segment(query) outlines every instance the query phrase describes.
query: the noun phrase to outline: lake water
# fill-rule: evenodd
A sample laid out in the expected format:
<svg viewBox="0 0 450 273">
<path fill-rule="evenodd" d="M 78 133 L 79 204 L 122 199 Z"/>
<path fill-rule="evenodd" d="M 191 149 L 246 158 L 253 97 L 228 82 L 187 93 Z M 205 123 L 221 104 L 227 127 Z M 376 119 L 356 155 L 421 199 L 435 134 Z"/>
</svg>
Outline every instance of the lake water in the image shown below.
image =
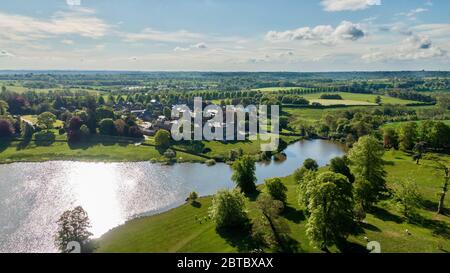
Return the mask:
<svg viewBox="0 0 450 273">
<path fill-rule="evenodd" d="M 38 163 L 18 163 L 0 166 L 0 252 L 55 252 L 54 235 L 57 228 L 56 221 L 64 211 L 80 205 L 88 212 L 92 225 L 92 231 L 96 237 L 136 216 L 149 215 L 164 211 L 182 204 L 190 192 L 197 191 L 201 196 L 214 194 L 217 190 L 234 186 L 230 179 L 232 172 L 227 164 L 219 164 L 209 167 L 202 164 L 178 164 L 167 166 L 146 162 L 130 163 L 91 163 L 60 161 Z M 285 151 L 288 159 L 282 162 L 258 163 L 256 172 L 259 184 L 267 178 L 282 177 L 292 174 L 303 162 L 306 158 L 313 158 L 322 166 L 327 164 L 331 158 L 345 154 L 342 146 L 323 140 L 300 141 L 289 146 Z"/>
</svg>

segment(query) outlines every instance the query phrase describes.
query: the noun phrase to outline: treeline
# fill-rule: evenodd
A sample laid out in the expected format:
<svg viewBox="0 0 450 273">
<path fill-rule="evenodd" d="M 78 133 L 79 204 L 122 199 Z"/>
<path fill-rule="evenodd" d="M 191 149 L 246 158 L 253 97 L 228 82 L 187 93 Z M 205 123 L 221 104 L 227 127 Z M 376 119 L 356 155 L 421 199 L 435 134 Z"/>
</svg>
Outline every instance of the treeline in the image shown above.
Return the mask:
<svg viewBox="0 0 450 273">
<path fill-rule="evenodd" d="M 384 124 L 394 122 L 414 121 L 428 119 L 438 119 L 445 120 L 450 119 L 449 113 L 443 110 L 437 109 L 413 109 L 402 106 L 386 105 L 379 108 L 361 109 L 345 109 L 333 111 L 333 113 L 325 113 L 320 121 L 315 123 L 303 122 L 291 129 L 300 132 L 301 135 L 308 138 L 314 138 L 318 137 L 332 139 L 344 143 L 350 147 L 362 136 L 371 134 L 378 135 L 379 128 Z"/>
<path fill-rule="evenodd" d="M 389 127 L 383 129 L 383 136 L 385 148 L 401 149 L 406 151 L 419 150 L 427 149 L 436 150 L 442 150 L 450 148 L 450 126 L 440 121 L 426 120 L 428 121 L 416 122 L 406 122 L 397 128 Z"/>
<path fill-rule="evenodd" d="M 436 99 L 430 96 L 422 94 L 418 92 L 405 90 L 391 90 L 386 93 L 391 97 L 398 98 L 407 100 L 411 100 L 423 102 L 428 103 L 436 103 Z"/>
</svg>

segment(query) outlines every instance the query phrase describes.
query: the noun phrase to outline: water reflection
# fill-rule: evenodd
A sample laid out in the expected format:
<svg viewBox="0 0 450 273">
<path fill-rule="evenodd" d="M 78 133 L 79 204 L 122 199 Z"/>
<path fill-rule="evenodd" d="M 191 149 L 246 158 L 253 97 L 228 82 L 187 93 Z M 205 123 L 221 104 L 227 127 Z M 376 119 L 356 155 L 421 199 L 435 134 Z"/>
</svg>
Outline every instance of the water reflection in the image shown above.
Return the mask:
<svg viewBox="0 0 450 273">
<path fill-rule="evenodd" d="M 191 191 L 196 191 L 201 195 L 212 195 L 219 189 L 232 187 L 230 167 L 222 163 L 211 167 L 200 164 L 177 164 L 173 166 L 164 166 L 147 162 L 133 163 L 93 163 L 71 162 L 46 162 L 44 163 L 24 163 L 5 165 L 0 165 L 0 252 L 55 252 L 53 237 L 57 228 L 56 221 L 63 211 L 81 205 L 89 214 L 92 224 L 92 232 L 97 237 L 114 227 L 135 216 L 153 214 L 180 205 Z M 325 141 L 318 140 L 314 141 L 299 142 L 286 148 L 287 160 L 280 162 L 262 163 L 257 165 L 257 177 L 260 184 L 266 178 L 289 175 L 309 157 L 316 159 L 320 165 L 324 165 L 333 157 L 342 155 L 344 151 L 342 147 Z"/>
</svg>

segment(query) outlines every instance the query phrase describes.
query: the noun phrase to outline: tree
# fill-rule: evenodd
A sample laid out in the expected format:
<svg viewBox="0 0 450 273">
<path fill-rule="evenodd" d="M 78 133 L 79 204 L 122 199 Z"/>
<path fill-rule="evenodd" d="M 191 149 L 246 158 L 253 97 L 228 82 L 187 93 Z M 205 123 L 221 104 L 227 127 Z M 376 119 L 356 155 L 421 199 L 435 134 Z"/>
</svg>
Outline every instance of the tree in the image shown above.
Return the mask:
<svg viewBox="0 0 450 273">
<path fill-rule="evenodd" d="M 55 239 L 55 243 L 59 250 L 64 253 L 70 252 L 71 250 L 67 249 L 69 242 L 76 242 L 80 244 L 82 252 L 92 252 L 92 243 L 90 238 L 93 234 L 89 230 L 91 227 L 89 218 L 87 213 L 80 205 L 72 210 L 65 211 L 61 216 L 57 222 L 58 226 L 57 234 Z"/>
<path fill-rule="evenodd" d="M 438 97 L 438 105 L 441 109 L 446 110 L 450 109 L 450 96 L 448 95 L 442 95 Z"/>
<path fill-rule="evenodd" d="M 397 186 L 395 189 L 395 197 L 401 207 L 403 215 L 408 218 L 414 214 L 415 209 L 419 207 L 422 198 L 419 192 L 418 187 L 416 183 L 410 180 L 403 181 L 399 181 Z"/>
<path fill-rule="evenodd" d="M 108 106 L 103 105 L 103 106 L 98 107 L 95 112 L 97 120 L 110 119 L 114 119 L 114 112 L 113 108 L 112 108 Z"/>
<path fill-rule="evenodd" d="M 0 100 L 0 116 L 5 115 L 8 113 L 9 106 L 8 103 L 2 100 Z"/>
<path fill-rule="evenodd" d="M 90 131 L 88 127 L 86 125 L 82 125 L 80 128 L 81 139 L 84 140 L 88 139 L 90 135 Z"/>
<path fill-rule="evenodd" d="M 428 155 L 427 158 L 431 163 L 432 168 L 433 168 L 437 171 L 443 173 L 443 180 L 444 180 L 442 184 L 441 191 L 439 194 L 439 201 L 437 211 L 438 214 L 444 214 L 445 203 L 446 194 L 448 190 L 448 186 L 450 179 L 450 168 L 448 162 L 444 159 L 438 156 L 432 155 Z"/>
<path fill-rule="evenodd" d="M 377 104 L 381 104 L 382 100 L 380 96 L 377 96 L 375 99 L 375 103 Z"/>
<path fill-rule="evenodd" d="M 172 112 L 170 108 L 168 107 L 164 107 L 163 111 L 163 115 L 168 119 L 172 118 L 171 117 L 171 114 Z"/>
<path fill-rule="evenodd" d="M 319 166 L 318 165 L 316 161 L 313 159 L 309 158 L 304 161 L 303 166 L 308 170 L 317 171 Z"/>
<path fill-rule="evenodd" d="M 101 120 L 99 124 L 99 130 L 100 134 L 105 135 L 109 135 L 111 136 L 116 134 L 116 128 L 113 120 L 109 118 L 108 118 Z"/>
<path fill-rule="evenodd" d="M 53 124 L 54 124 L 56 120 L 56 116 L 50 112 L 45 112 L 41 114 L 40 114 L 37 119 L 37 125 L 44 129 L 48 130 L 53 128 Z"/>
<path fill-rule="evenodd" d="M 234 162 L 231 166 L 233 170 L 232 179 L 236 185 L 243 193 L 248 194 L 252 193 L 257 190 L 255 185 L 257 178 L 256 180 L 255 172 L 256 168 L 255 163 L 252 157 L 248 155 L 244 155 L 244 156 Z"/>
<path fill-rule="evenodd" d="M 289 236 L 290 230 L 289 226 L 284 218 L 280 217 L 280 213 L 283 211 L 284 207 L 283 203 L 279 200 L 275 200 L 266 194 L 262 194 L 257 198 L 256 205 L 261 216 L 256 217 L 252 222 L 252 233 L 254 238 L 268 246 L 278 248 L 282 250 L 286 249 L 286 243 Z"/>
<path fill-rule="evenodd" d="M 400 128 L 399 136 L 400 148 L 403 150 L 411 150 L 414 146 L 417 140 L 417 124 L 413 122 L 409 122 L 405 124 Z"/>
<path fill-rule="evenodd" d="M 355 199 L 361 204 L 364 209 L 368 209 L 372 204 L 380 199 L 387 190 L 385 178 L 386 174 L 384 167 L 384 161 L 382 158 L 384 154 L 384 149 L 381 143 L 374 136 L 363 136 L 359 140 L 350 151 L 348 157 L 352 165 L 352 171 L 356 178 L 356 183 L 355 187 L 362 190 L 355 191 Z"/>
<path fill-rule="evenodd" d="M 169 147 L 171 142 L 171 137 L 170 133 L 166 130 L 158 130 L 158 131 L 155 136 L 155 144 L 158 148 L 162 148 L 164 149 Z"/>
<path fill-rule="evenodd" d="M 353 213 L 354 204 L 352 194 L 352 185 L 345 176 L 330 172 L 326 172 L 319 175 L 313 188 L 309 189 L 311 191 L 308 209 L 310 213 L 306 226 L 306 232 L 313 245 L 323 250 L 328 252 L 328 247 L 334 244 L 339 244 L 343 242 L 354 229 L 354 211 Z"/>
<path fill-rule="evenodd" d="M 97 102 L 98 105 L 104 105 L 105 104 L 105 100 L 103 96 L 101 95 L 100 95 Z"/>
<path fill-rule="evenodd" d="M 6 119 L 0 119 L 0 138 L 5 137 L 11 137 L 15 132 L 15 131 L 10 121 Z"/>
<path fill-rule="evenodd" d="M 81 136 L 80 129 L 83 124 L 83 123 L 80 117 L 76 116 L 75 116 L 70 119 L 68 127 L 68 133 L 67 135 L 69 144 L 70 143 L 75 143 L 81 140 Z"/>
<path fill-rule="evenodd" d="M 191 192 L 186 200 L 187 201 L 192 203 L 190 204 L 194 204 L 198 201 L 196 201 L 198 198 L 198 196 L 197 192 L 193 191 L 195 192 Z"/>
<path fill-rule="evenodd" d="M 354 175 L 352 174 L 350 169 L 348 165 L 349 165 L 348 158 L 344 156 L 345 157 L 337 157 L 331 160 L 330 163 L 330 171 L 334 172 L 335 173 L 339 173 L 347 177 L 350 183 L 354 183 L 355 179 Z"/>
<path fill-rule="evenodd" d="M 387 128 L 383 130 L 384 134 L 383 139 L 384 137 L 384 147 L 388 149 L 389 149 L 393 148 L 397 150 L 399 147 L 399 138 L 397 133 L 395 129 L 390 127 L 387 127 Z"/>
<path fill-rule="evenodd" d="M 275 178 L 271 179 L 266 179 L 265 184 L 268 194 L 275 200 L 281 201 L 284 204 L 286 204 L 287 198 L 286 191 L 287 193 L 287 188 L 282 182 L 280 178 Z"/>
<path fill-rule="evenodd" d="M 225 228 L 234 228 L 241 227 L 245 226 L 248 222 L 248 218 L 245 201 L 245 197 L 242 193 L 235 189 L 233 190 L 222 190 L 216 193 L 212 201 L 212 205 L 209 210 L 209 214 L 211 218 L 215 222 L 218 229 Z"/>
</svg>

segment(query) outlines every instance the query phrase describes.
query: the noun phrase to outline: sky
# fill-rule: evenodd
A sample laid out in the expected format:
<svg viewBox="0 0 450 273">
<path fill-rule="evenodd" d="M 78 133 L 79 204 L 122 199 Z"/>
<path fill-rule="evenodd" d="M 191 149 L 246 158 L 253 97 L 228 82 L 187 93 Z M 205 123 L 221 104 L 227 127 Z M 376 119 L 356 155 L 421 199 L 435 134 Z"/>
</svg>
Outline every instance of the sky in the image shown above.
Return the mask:
<svg viewBox="0 0 450 273">
<path fill-rule="evenodd" d="M 122 70 L 145 71 L 337 71 L 424 70 L 450 70 L 450 1 L 446 0 L 207 0 L 22 0 L 8 1 L 2 0 L 0 4 L 0 70 Z"/>
</svg>

